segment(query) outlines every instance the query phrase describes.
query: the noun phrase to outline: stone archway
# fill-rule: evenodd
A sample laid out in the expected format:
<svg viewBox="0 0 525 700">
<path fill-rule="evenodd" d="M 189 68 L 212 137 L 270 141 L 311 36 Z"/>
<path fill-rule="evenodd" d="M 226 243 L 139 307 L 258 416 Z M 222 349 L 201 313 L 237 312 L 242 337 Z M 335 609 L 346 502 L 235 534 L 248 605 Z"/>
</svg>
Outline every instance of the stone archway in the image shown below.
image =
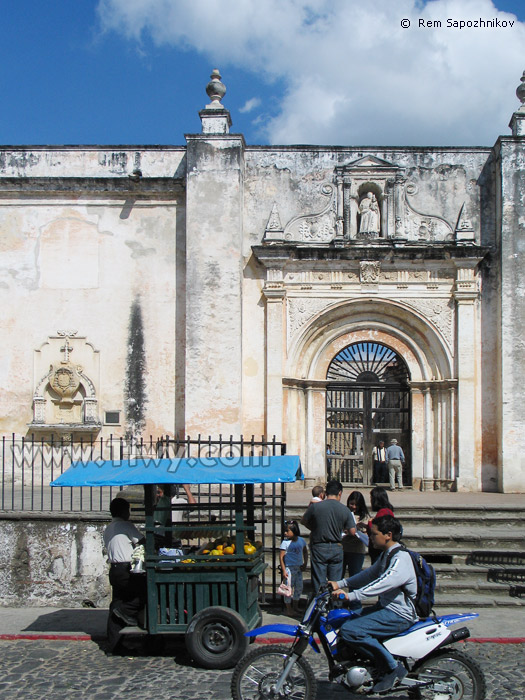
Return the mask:
<svg viewBox="0 0 525 700">
<path fill-rule="evenodd" d="M 411 485 L 411 409 L 408 368 L 402 358 L 389 347 L 379 343 L 357 342 L 345 348 L 336 355 L 328 367 L 326 393 L 326 420 L 327 478 L 336 478 L 345 484 L 360 484 L 367 485 L 373 483 L 373 451 L 380 441 L 387 445 L 392 438 L 397 439 L 405 454 L 403 484 Z"/>
<path fill-rule="evenodd" d="M 456 384 L 453 373 L 453 359 L 450 349 L 437 328 L 411 307 L 399 302 L 368 298 L 333 305 L 313 317 L 290 346 L 284 376 L 285 393 L 284 400 L 289 448 L 302 454 L 307 479 L 326 480 L 326 446 L 325 442 L 327 373 L 331 362 L 341 350 L 355 343 L 379 343 L 393 350 L 406 365 L 410 379 L 409 383 L 411 411 L 410 422 L 410 446 L 414 487 L 434 488 L 436 482 L 453 482 L 456 477 L 456 449 L 455 418 Z"/>
</svg>

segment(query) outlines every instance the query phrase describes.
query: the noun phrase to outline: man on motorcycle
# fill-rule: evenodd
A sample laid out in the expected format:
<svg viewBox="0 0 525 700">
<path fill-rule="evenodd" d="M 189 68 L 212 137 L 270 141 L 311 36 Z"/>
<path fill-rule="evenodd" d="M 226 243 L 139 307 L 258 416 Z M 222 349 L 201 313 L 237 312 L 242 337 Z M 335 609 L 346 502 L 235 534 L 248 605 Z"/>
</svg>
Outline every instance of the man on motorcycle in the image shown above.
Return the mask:
<svg viewBox="0 0 525 700">
<path fill-rule="evenodd" d="M 345 596 L 350 603 L 357 603 L 377 595 L 379 599 L 376 604 L 365 609 L 361 615 L 345 622 L 341 628 L 341 636 L 347 644 L 357 646 L 375 659 L 378 669 L 382 675 L 374 685 L 373 692 L 383 692 L 392 688 L 407 675 L 407 671 L 403 665 L 397 662 L 379 640 L 388 638 L 406 630 L 418 620 L 413 600 L 417 592 L 417 581 L 410 554 L 400 548 L 401 524 L 394 516 L 383 516 L 372 520 L 370 537 L 374 548 L 383 552 L 373 565 L 353 576 L 336 582 L 330 581 L 336 596 L 341 596 L 341 587 L 348 587 L 349 591 Z M 390 557 L 390 550 L 396 548 L 397 550 Z"/>
</svg>

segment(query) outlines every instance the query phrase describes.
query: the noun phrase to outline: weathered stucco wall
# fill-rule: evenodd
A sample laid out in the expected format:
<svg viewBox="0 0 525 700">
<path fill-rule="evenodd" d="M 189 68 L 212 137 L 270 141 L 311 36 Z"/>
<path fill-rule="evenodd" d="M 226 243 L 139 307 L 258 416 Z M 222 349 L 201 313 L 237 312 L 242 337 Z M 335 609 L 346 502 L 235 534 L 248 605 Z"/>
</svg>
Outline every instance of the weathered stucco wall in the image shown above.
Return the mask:
<svg viewBox="0 0 525 700">
<path fill-rule="evenodd" d="M 176 291 L 184 281 L 184 261 L 177 249 L 178 245 L 184 253 L 185 215 L 184 189 L 176 179 L 184 171 L 184 149 L 160 149 L 111 151 L 102 149 L 39 149 L 0 152 L 0 324 L 5 362 L 0 363 L 0 380 L 4 395 L 0 432 L 25 435 L 33 417 L 32 398 L 43 368 L 35 365 L 34 354 L 58 329 L 75 330 L 98 352 L 99 374 L 90 378 L 96 389 L 98 417 L 103 423 L 105 410 L 121 410 L 121 425 L 103 427 L 101 434 L 124 432 L 124 384 L 130 311 L 134 299 L 140 299 L 146 340 L 146 390 L 148 399 L 145 434 L 173 433 L 176 424 L 175 367 L 184 348 L 175 328 L 183 329 L 185 314 L 176 304 Z M 134 170 L 142 173 L 136 182 L 129 177 Z M 72 351 L 71 360 L 80 362 Z M 177 268 L 181 271 L 182 281 L 178 279 Z"/>
<path fill-rule="evenodd" d="M 28 517 L 23 515 L 8 517 L 4 514 L 0 521 L 0 588 L 2 592 L 0 605 L 6 606 L 29 605 L 41 606 L 52 605 L 79 607 L 85 599 L 89 600 L 97 607 L 108 607 L 111 597 L 108 576 L 107 558 L 103 551 L 102 533 L 107 523 L 107 519 L 78 517 L 70 514 L 58 516 L 32 514 Z"/>
</svg>

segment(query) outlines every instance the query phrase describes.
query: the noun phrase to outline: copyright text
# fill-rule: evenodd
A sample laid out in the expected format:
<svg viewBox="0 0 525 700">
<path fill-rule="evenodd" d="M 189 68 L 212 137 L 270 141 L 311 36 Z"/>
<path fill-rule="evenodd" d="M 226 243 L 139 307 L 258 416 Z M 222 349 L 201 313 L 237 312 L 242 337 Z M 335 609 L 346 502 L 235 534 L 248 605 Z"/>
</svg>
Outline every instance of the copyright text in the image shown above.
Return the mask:
<svg viewBox="0 0 525 700">
<path fill-rule="evenodd" d="M 515 20 L 501 20 L 497 18 L 485 20 L 480 18 L 473 20 L 462 20 L 450 18 L 443 20 L 427 20 L 419 18 L 417 22 L 417 28 L 451 28 L 455 29 L 478 28 L 511 28 L 515 25 Z M 409 28 L 413 23 L 408 19 L 402 19 L 400 23 L 402 28 Z"/>
</svg>

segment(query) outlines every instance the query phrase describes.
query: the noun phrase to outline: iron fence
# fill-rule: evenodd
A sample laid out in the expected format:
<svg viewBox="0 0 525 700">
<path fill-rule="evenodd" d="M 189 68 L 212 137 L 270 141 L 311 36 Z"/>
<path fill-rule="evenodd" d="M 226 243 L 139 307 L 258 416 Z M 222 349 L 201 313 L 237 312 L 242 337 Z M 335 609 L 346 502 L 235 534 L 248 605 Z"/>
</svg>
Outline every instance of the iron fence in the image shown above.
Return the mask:
<svg viewBox="0 0 525 700">
<path fill-rule="evenodd" d="M 48 485 L 76 461 L 175 458 L 208 458 L 281 455 L 286 453 L 286 444 L 274 440 L 247 438 L 204 437 L 177 439 L 170 436 L 136 440 L 116 436 L 75 442 L 39 439 L 33 436 L 19 438 L 15 434 L 1 438 L 1 461 L 0 510 L 6 512 L 50 512 L 61 513 L 108 514 L 110 501 L 126 487 L 69 487 L 55 488 Z M 255 498 L 259 505 L 256 514 L 256 531 L 263 544 L 268 568 L 262 576 L 262 590 L 274 601 L 278 583 L 279 543 L 281 538 L 286 496 L 284 484 L 261 484 L 255 486 Z M 234 490 L 232 485 L 200 485 L 191 487 L 198 507 L 185 513 L 189 521 L 213 518 L 215 506 L 227 505 L 234 502 Z M 140 519 L 143 506 L 140 493 L 135 495 L 132 506 L 136 519 Z M 178 487 L 172 486 L 173 495 L 177 495 Z"/>
</svg>

